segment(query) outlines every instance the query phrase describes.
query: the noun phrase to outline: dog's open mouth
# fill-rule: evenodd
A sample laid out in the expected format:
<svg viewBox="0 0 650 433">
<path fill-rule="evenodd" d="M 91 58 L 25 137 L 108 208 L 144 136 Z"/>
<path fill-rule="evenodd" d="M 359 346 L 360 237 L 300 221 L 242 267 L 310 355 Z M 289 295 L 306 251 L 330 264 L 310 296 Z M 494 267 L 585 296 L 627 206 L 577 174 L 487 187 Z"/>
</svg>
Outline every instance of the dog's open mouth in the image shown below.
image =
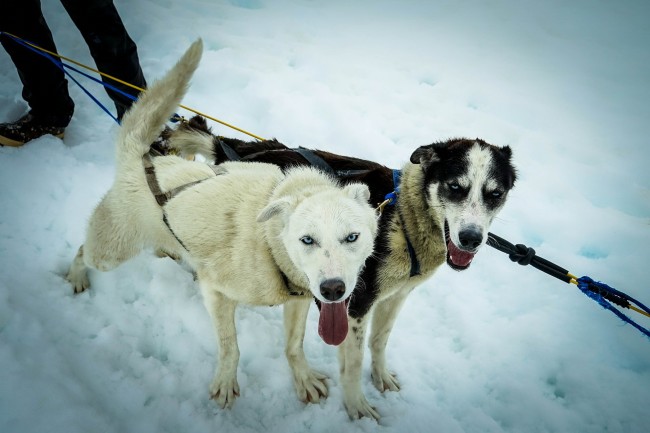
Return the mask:
<svg viewBox="0 0 650 433">
<path fill-rule="evenodd" d="M 318 328 L 318 332 L 325 343 L 336 346 L 342 343 L 346 338 L 348 331 L 348 306 L 350 298 L 349 297 L 344 301 L 333 303 L 325 303 L 316 301 L 320 310 L 320 314 Z"/>
<path fill-rule="evenodd" d="M 455 270 L 460 271 L 467 269 L 470 265 L 474 257 L 475 252 L 471 252 L 458 248 L 451 240 L 449 232 L 449 228 L 447 223 L 445 220 L 445 237 L 447 245 L 447 263 L 451 268 Z"/>
</svg>

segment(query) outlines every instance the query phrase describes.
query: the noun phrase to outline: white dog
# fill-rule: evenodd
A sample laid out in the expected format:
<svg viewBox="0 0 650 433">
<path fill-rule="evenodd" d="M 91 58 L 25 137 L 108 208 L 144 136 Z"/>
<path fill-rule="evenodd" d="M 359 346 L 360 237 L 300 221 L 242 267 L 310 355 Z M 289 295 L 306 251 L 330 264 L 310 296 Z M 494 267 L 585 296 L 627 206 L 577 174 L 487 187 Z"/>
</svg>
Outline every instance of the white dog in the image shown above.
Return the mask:
<svg viewBox="0 0 650 433">
<path fill-rule="evenodd" d="M 116 178 L 113 185 L 94 211 L 89 223 L 86 239 L 73 262 L 67 277 L 77 293 L 89 287 L 87 266 L 107 272 L 147 248 L 161 249 L 188 262 L 196 271 L 205 304 L 214 322 L 218 339 L 219 361 L 209 392 L 221 407 L 230 407 L 239 393 L 236 373 L 239 356 L 235 326 L 236 304 L 271 305 L 284 304 L 287 358 L 293 373 L 296 390 L 301 400 L 314 402 L 327 395 L 325 376 L 311 369 L 305 359 L 303 341 L 307 312 L 314 296 L 320 305 L 319 333 L 326 343 L 338 345 L 346 338 L 348 327 L 347 306 L 367 257 L 372 253 L 378 218 L 368 202 L 369 188 L 359 182 L 341 187 L 335 179 L 315 169 L 304 167 L 283 171 L 275 165 L 258 163 L 228 163 L 217 167 L 172 156 L 150 157 L 149 146 L 157 137 L 184 95 L 201 56 L 202 44 L 200 40 L 193 44 L 169 73 L 147 90 L 124 117 L 117 144 Z"/>
</svg>

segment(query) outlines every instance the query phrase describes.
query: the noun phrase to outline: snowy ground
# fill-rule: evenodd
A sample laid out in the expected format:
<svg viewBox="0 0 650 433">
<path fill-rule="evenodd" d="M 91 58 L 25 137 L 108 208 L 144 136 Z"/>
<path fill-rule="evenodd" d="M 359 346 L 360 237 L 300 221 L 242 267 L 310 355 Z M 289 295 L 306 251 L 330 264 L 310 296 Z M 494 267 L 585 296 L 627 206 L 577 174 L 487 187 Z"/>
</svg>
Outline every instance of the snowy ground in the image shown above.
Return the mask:
<svg viewBox="0 0 650 433">
<path fill-rule="evenodd" d="M 398 373 L 403 391 L 381 395 L 370 383 L 367 361 L 363 385 L 369 399 L 383 415 L 379 425 L 368 419 L 350 422 L 342 406 L 336 349 L 323 344 L 316 334 L 316 317 L 310 314 L 305 348 L 312 365 L 330 375 L 330 398 L 315 406 L 297 402 L 284 356 L 281 308 L 241 308 L 237 313 L 241 352 L 239 375 L 242 395 L 231 411 L 220 411 L 207 396 L 217 351 L 212 329 L 190 272 L 170 260 L 143 254 L 110 273 L 92 273 L 93 290 L 76 297 L 62 277 L 83 238 L 87 217 L 113 180 L 115 124 L 78 88 L 70 84 L 77 109 L 64 141 L 45 136 L 20 149 L 0 148 L 0 426 L 2 432 L 405 432 L 647 432 L 650 390 L 650 341 L 583 296 L 576 288 L 510 262 L 506 256 L 486 246 L 469 270 L 458 274 L 445 267 L 413 293 L 405 305 L 388 345 L 389 367 Z M 276 137 L 288 145 L 320 148 L 400 167 L 415 147 L 452 136 L 470 136 L 512 146 L 521 178 L 491 231 L 517 243 L 524 243 L 578 275 L 591 275 L 649 304 L 648 259 L 650 240 L 650 151 L 646 132 L 650 111 L 650 32 L 646 29 L 650 3 L 594 1 L 339 1 L 241 0 L 223 1 L 115 0 L 136 43 L 149 81 L 161 76 L 196 37 L 203 37 L 207 51 L 184 104 L 265 137 Z M 42 2 L 61 54 L 92 65 L 85 44 L 58 2 Z M 0 54 L 0 121 L 12 120 L 24 112 L 18 77 L 4 50 Z M 95 83 L 83 81 L 104 103 L 109 100 Z M 240 137 L 238 132 L 213 124 L 219 134 Z M 629 315 L 648 328 L 650 321 L 634 312 Z"/>
</svg>

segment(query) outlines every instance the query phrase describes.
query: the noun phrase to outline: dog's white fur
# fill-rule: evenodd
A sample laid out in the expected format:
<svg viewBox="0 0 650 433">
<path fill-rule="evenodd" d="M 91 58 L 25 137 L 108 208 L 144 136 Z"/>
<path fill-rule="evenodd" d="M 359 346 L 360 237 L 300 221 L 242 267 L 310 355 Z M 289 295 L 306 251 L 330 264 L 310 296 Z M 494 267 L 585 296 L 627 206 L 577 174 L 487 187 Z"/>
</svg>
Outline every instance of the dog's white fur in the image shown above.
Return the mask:
<svg viewBox="0 0 650 433">
<path fill-rule="evenodd" d="M 258 163 L 231 163 L 220 165 L 218 176 L 208 165 L 172 156 L 157 157 L 152 159 L 158 183 L 163 192 L 197 181 L 202 181 L 177 194 L 162 207 L 155 201 L 143 168 L 143 158 L 184 95 L 201 56 L 202 44 L 200 40 L 193 44 L 167 75 L 148 89 L 124 117 L 117 142 L 116 176 L 113 185 L 96 208 L 89 222 L 86 238 L 71 266 L 67 277 L 77 293 L 89 287 L 87 267 L 109 271 L 146 248 L 159 249 L 182 258 L 195 269 L 205 304 L 214 322 L 218 340 L 219 358 L 210 393 L 221 407 L 230 407 L 239 393 L 236 372 L 239 358 L 234 315 L 237 304 L 270 305 L 284 304 L 287 358 L 291 368 L 297 393 L 301 400 L 314 402 L 327 395 L 325 376 L 311 369 L 306 360 L 303 347 L 306 317 L 313 295 L 323 304 L 332 303 L 321 292 L 324 281 L 341 280 L 346 291 L 336 302 L 342 301 L 350 296 L 366 259 L 372 252 L 377 223 L 375 212 L 368 203 L 369 191 L 367 186 L 355 183 L 341 188 L 334 179 L 313 168 L 296 168 L 283 173 L 277 166 Z"/>
</svg>

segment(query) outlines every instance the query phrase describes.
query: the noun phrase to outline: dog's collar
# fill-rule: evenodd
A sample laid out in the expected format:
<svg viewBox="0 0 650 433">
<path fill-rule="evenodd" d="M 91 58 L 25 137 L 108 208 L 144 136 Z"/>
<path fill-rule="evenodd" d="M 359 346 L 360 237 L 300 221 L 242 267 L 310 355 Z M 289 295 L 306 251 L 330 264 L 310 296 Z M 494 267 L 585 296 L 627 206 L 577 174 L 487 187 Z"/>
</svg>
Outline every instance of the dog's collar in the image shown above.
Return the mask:
<svg viewBox="0 0 650 433">
<path fill-rule="evenodd" d="M 304 296 L 306 292 L 302 291 L 296 291 L 292 290 L 292 284 L 284 272 L 280 271 L 279 271 L 284 283 L 286 289 L 290 296 Z"/>
<path fill-rule="evenodd" d="M 411 264 L 410 277 L 420 275 L 420 265 L 414 248 L 409 238 L 402 214 L 399 207 L 397 211 L 400 222 L 402 226 L 402 230 L 404 235 Z M 393 176 L 394 190 L 385 196 L 385 201 L 380 205 L 379 210 L 381 212 L 385 206 L 395 206 L 400 190 L 401 177 L 402 173 L 401 170 L 393 169 L 392 172 Z"/>
</svg>

